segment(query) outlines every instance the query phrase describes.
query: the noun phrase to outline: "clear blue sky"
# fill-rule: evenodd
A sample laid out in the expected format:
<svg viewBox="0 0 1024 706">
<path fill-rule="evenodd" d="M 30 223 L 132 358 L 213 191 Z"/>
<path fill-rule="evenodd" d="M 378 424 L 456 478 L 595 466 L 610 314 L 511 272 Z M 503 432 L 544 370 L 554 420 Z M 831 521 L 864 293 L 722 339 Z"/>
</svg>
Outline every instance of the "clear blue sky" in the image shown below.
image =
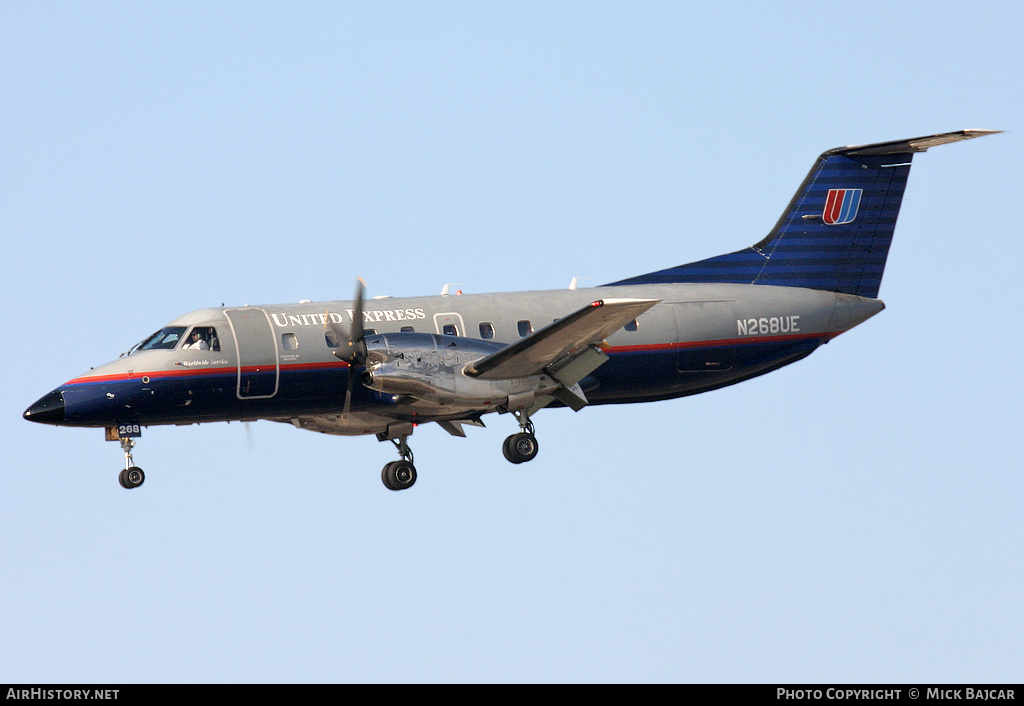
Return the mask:
<svg viewBox="0 0 1024 706">
<path fill-rule="evenodd" d="M 0 3 L 0 291 L 4 325 L 0 495 L 0 682 L 502 681 L 839 682 L 1019 682 L 1024 678 L 1021 273 L 1022 6 L 1011 2 L 711 3 L 32 3 Z M 424 426 L 412 438 L 421 479 L 408 493 L 386 492 L 379 472 L 394 450 L 371 437 L 334 438 L 267 422 L 148 428 L 135 453 L 148 478 L 137 492 L 119 488 L 120 449 L 100 432 L 28 424 L 19 416 L 38 396 L 112 357 L 183 312 L 212 305 L 348 298 L 359 275 L 372 296 L 434 294 L 447 282 L 469 292 L 592 286 L 751 245 L 770 229 L 820 151 L 837 146 L 910 137 L 963 128 L 1005 129 L 1007 133 L 934 149 L 916 158 L 881 293 L 888 310 L 794 366 L 732 388 L 678 401 L 539 413 L 540 456 L 529 465 L 508 465 L 499 449 L 515 422 L 495 415 L 463 440 Z"/>
</svg>

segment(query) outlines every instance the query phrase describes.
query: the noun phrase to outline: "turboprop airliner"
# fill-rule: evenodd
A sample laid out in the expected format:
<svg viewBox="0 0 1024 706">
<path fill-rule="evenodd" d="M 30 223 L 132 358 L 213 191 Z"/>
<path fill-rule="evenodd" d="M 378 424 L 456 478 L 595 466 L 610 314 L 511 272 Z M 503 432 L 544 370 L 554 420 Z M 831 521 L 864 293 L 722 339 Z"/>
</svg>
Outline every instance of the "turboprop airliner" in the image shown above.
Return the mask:
<svg viewBox="0 0 1024 706">
<path fill-rule="evenodd" d="M 827 342 L 883 310 L 879 288 L 913 156 L 932 147 L 992 134 L 994 130 L 965 130 L 916 138 L 832 149 L 820 155 L 773 229 L 757 244 L 732 253 L 587 288 L 512 293 L 451 295 L 365 299 L 361 280 L 352 300 L 202 309 L 180 316 L 117 358 L 64 383 L 32 404 L 22 416 L 30 421 L 56 425 L 104 428 L 107 440 L 119 441 L 125 458 L 119 484 L 132 490 L 146 479 L 131 454 L 144 428 L 152 426 L 265 419 L 328 435 L 374 435 L 393 444 L 400 458 L 385 464 L 380 477 L 388 490 L 404 490 L 416 483 L 417 473 L 408 439 L 419 424 L 436 423 L 454 436 L 463 436 L 491 413 L 508 414 L 519 427 L 502 444 L 505 458 L 516 465 L 536 458 L 539 446 L 533 417 L 544 408 L 566 407 L 577 412 L 589 405 L 659 401 L 705 392 L 753 378 L 802 359 Z"/>
</svg>

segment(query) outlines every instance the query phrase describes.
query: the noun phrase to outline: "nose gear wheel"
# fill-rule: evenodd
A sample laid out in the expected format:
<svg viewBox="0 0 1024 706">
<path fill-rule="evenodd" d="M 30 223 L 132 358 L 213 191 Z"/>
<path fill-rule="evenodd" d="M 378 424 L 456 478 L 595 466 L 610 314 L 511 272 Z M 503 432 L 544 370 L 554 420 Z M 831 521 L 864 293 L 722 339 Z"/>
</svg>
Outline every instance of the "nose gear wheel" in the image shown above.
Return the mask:
<svg viewBox="0 0 1024 706">
<path fill-rule="evenodd" d="M 137 467 L 132 466 L 120 472 L 119 477 L 119 481 L 121 486 L 127 489 L 132 489 L 138 487 L 144 482 L 145 476 L 143 470 Z"/>
<path fill-rule="evenodd" d="M 127 489 L 133 489 L 142 485 L 145 479 L 145 475 L 141 468 L 134 465 L 131 451 L 136 442 L 130 437 L 120 437 L 120 444 L 125 456 L 125 469 L 120 472 L 119 477 L 119 482 L 121 486 Z"/>
</svg>

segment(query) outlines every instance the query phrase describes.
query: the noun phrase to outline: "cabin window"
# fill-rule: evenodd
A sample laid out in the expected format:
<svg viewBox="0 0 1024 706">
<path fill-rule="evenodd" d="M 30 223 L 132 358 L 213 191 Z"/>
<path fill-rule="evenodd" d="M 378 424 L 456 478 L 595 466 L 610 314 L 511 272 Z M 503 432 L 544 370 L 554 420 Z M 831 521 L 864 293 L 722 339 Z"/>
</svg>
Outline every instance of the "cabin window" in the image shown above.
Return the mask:
<svg viewBox="0 0 1024 706">
<path fill-rule="evenodd" d="M 415 328 L 412 326 L 402 326 L 400 330 L 402 332 L 406 332 L 410 333 L 415 332 Z"/>
<path fill-rule="evenodd" d="M 533 333 L 533 329 L 532 324 L 529 320 L 520 320 L 517 324 L 518 330 L 520 337 L 524 337 Z"/>
<path fill-rule="evenodd" d="M 294 333 L 282 333 L 282 345 L 285 350 L 296 350 L 298 347 L 298 339 Z"/>
<path fill-rule="evenodd" d="M 624 328 L 627 331 L 636 331 L 638 328 L 638 322 L 635 318 L 625 325 Z"/>
<path fill-rule="evenodd" d="M 211 351 L 220 351 L 219 340 L 213 327 L 195 326 L 188 335 L 182 349 Z"/>
<path fill-rule="evenodd" d="M 444 335 L 455 336 L 459 335 L 458 327 L 454 324 L 444 324 L 442 327 L 442 332 Z"/>
<path fill-rule="evenodd" d="M 492 324 L 488 322 L 484 322 L 479 324 L 479 330 L 481 339 L 494 339 L 494 328 Z"/>
</svg>

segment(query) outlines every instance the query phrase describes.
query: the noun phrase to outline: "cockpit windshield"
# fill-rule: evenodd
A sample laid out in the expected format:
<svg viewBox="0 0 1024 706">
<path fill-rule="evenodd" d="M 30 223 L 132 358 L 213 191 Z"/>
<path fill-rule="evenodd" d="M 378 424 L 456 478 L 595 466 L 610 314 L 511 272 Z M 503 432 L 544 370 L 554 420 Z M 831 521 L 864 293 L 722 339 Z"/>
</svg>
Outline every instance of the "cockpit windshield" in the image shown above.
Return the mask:
<svg viewBox="0 0 1024 706">
<path fill-rule="evenodd" d="M 134 348 L 131 353 L 141 350 L 168 349 L 173 349 L 180 340 L 186 329 L 184 326 L 173 326 L 166 327 L 155 333 Z"/>
</svg>

